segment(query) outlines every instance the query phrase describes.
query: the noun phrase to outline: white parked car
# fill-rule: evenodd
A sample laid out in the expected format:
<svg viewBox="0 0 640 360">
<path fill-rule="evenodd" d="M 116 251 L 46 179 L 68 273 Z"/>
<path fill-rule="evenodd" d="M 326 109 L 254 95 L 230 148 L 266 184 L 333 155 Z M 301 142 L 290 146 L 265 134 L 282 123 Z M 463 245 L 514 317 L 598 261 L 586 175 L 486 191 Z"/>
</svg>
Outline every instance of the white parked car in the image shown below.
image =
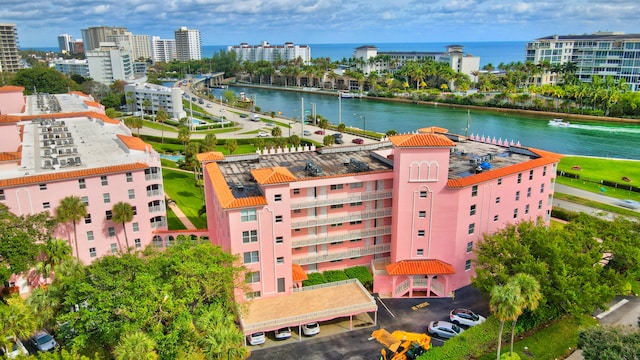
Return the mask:
<svg viewBox="0 0 640 360">
<path fill-rule="evenodd" d="M 302 325 L 302 330 L 304 335 L 307 336 L 311 336 L 319 334 L 320 330 L 319 324 L 317 322 L 313 322 L 308 324 Z"/>
<path fill-rule="evenodd" d="M 29 353 L 23 344 L 19 339 L 15 339 L 10 336 L 6 338 L 6 343 L 8 346 L 6 349 L 4 346 L 0 347 L 0 356 L 5 356 L 9 359 L 14 359 L 21 355 L 27 357 L 25 356 L 29 356 Z"/>
<path fill-rule="evenodd" d="M 287 339 L 291 337 L 291 331 L 290 327 L 286 327 L 274 331 L 275 338 L 278 340 L 282 340 Z"/>
<path fill-rule="evenodd" d="M 486 320 L 483 316 L 479 315 L 468 309 L 459 308 L 457 309 L 451 310 L 449 318 L 452 323 L 459 325 L 474 326 L 480 324 Z"/>
<path fill-rule="evenodd" d="M 452 323 L 445 321 L 431 321 L 428 327 L 428 333 L 432 335 L 436 335 L 443 338 L 451 338 L 461 334 L 464 330 L 458 326 Z"/>
<path fill-rule="evenodd" d="M 304 130 L 303 133 L 304 136 L 310 136 L 312 135 L 311 131 L 307 130 Z"/>
<path fill-rule="evenodd" d="M 248 336 L 248 341 L 250 345 L 259 345 L 265 343 L 266 340 L 264 332 L 257 332 L 259 333 L 254 333 Z"/>
<path fill-rule="evenodd" d="M 257 133 L 257 137 L 268 137 L 269 135 L 269 133 L 261 131 Z"/>
</svg>

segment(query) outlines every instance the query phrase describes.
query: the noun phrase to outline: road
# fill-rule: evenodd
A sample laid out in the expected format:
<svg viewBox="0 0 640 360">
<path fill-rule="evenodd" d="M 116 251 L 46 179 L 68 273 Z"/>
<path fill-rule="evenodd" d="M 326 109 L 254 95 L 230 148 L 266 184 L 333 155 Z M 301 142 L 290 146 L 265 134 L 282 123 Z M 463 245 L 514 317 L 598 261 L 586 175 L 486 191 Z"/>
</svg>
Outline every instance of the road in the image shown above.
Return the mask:
<svg viewBox="0 0 640 360">
<path fill-rule="evenodd" d="M 591 192 L 556 183 L 555 188 L 555 193 L 562 193 L 610 205 L 617 206 L 623 209 L 640 212 L 640 208 L 635 210 L 621 207 L 618 204 L 620 200 L 606 195 Z M 601 218 L 608 220 L 612 220 L 618 215 L 598 209 L 554 198 L 552 206 L 575 212 L 582 212 Z"/>
</svg>

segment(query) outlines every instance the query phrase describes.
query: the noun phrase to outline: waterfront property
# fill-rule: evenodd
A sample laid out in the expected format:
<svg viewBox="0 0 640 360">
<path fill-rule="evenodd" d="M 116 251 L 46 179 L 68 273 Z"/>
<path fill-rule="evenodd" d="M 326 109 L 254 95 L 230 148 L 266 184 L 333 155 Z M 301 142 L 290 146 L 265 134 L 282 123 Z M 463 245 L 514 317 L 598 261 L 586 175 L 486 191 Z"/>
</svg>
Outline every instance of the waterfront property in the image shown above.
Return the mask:
<svg viewBox="0 0 640 360">
<path fill-rule="evenodd" d="M 159 85 L 147 83 L 131 83 L 124 86 L 125 95 L 134 101 L 128 102 L 128 110 L 134 112 L 142 112 L 149 115 L 155 114 L 162 108 L 170 118 L 179 119 L 187 116 L 183 108 L 182 97 L 183 92 L 180 88 L 172 87 L 171 88 Z M 146 106 L 145 100 L 149 102 Z"/>
<path fill-rule="evenodd" d="M 447 297 L 452 291 L 469 284 L 474 272 L 474 246 L 484 233 L 491 233 L 507 224 L 525 219 L 549 221 L 556 167 L 559 157 L 552 153 L 494 141 L 488 138 L 466 138 L 439 128 L 426 128 L 415 134 L 393 136 L 381 143 L 321 149 L 304 152 L 285 150 L 270 153 L 226 157 L 219 153 L 200 154 L 199 159 L 203 164 L 208 225 L 211 241 L 240 256 L 247 270 L 248 293 L 238 290 L 238 299 L 290 296 L 301 287 L 300 274 L 345 268 L 360 265 L 368 266 L 374 274 L 373 291 L 384 297 Z"/>
<path fill-rule="evenodd" d="M 303 64 L 308 65 L 311 60 L 311 48 L 307 45 L 296 45 L 290 42 L 287 42 L 281 45 L 272 45 L 266 41 L 262 41 L 259 45 L 250 45 L 246 43 L 241 43 L 240 45 L 228 46 L 227 51 L 229 52 L 234 51 L 241 62 L 249 61 L 250 62 L 264 61 L 273 62 L 277 60 L 285 61 L 293 61 L 300 58 Z"/>
</svg>

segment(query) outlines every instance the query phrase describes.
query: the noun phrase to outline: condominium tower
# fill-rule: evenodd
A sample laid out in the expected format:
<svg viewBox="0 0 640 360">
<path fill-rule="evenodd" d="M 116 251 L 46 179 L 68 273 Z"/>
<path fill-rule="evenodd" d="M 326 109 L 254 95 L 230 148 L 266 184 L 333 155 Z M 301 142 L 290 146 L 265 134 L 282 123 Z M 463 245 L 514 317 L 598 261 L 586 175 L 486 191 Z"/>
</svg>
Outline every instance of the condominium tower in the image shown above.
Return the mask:
<svg viewBox="0 0 640 360">
<path fill-rule="evenodd" d="M 59 49 L 61 53 L 73 53 L 74 48 L 73 47 L 73 38 L 71 35 L 67 34 L 61 34 L 59 35 L 58 36 L 58 43 Z"/>
<path fill-rule="evenodd" d="M 119 27 L 114 27 L 101 26 L 97 27 L 91 27 L 81 30 L 84 47 L 85 52 L 93 50 L 100 47 L 100 43 L 108 41 L 108 36 L 117 35 L 124 35 L 128 32 L 127 28 Z"/>
<path fill-rule="evenodd" d="M 161 39 L 157 36 L 152 36 L 152 58 L 154 62 L 162 62 L 167 63 L 176 59 L 176 43 L 175 39 Z"/>
<path fill-rule="evenodd" d="M 290 42 L 287 42 L 281 45 L 272 45 L 266 41 L 262 41 L 259 45 L 250 45 L 246 43 L 241 43 L 240 45 L 228 46 L 227 51 L 234 51 L 241 62 L 247 61 L 252 62 L 256 62 L 262 60 L 271 62 L 275 62 L 276 60 L 285 61 L 292 61 L 300 58 L 303 64 L 309 64 L 311 59 L 311 48 L 307 45 L 296 45 Z"/>
<path fill-rule="evenodd" d="M 0 23 L 0 72 L 17 72 L 21 67 L 21 57 L 18 50 L 18 35 L 16 25 L 7 23 Z"/>
<path fill-rule="evenodd" d="M 175 31 L 175 37 L 176 55 L 178 61 L 186 62 L 192 60 L 199 60 L 202 58 L 201 51 L 201 39 L 199 30 L 189 29 L 186 27 L 181 27 L 180 29 Z"/>
</svg>

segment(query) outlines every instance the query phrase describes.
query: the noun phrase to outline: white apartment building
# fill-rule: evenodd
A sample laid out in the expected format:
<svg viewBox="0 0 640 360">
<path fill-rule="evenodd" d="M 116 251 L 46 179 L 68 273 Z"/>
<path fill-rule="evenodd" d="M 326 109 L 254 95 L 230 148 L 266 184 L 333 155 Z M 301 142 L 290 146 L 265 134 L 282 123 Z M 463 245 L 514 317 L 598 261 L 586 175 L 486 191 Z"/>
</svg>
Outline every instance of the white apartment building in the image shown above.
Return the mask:
<svg viewBox="0 0 640 360">
<path fill-rule="evenodd" d="M 151 50 L 151 41 L 149 35 L 135 35 L 130 32 L 125 32 L 124 34 L 120 34 L 112 35 L 107 36 L 107 42 L 115 42 L 117 46 L 122 47 L 129 47 L 131 51 L 134 60 L 141 59 L 151 59 L 152 55 Z"/>
<path fill-rule="evenodd" d="M 199 60 L 202 58 L 201 49 L 201 39 L 199 30 L 189 29 L 186 27 L 181 27 L 180 29 L 175 31 L 175 43 L 177 60 L 184 62 L 191 60 Z"/>
<path fill-rule="evenodd" d="M 525 61 L 537 64 L 543 61 L 547 61 L 552 64 L 564 64 L 572 61 L 577 67 L 576 75 L 580 81 L 591 82 L 594 75 L 604 77 L 611 76 L 616 80 L 624 79 L 632 91 L 640 91 L 640 34 L 625 34 L 621 32 L 597 32 L 592 34 L 574 35 L 555 35 L 539 38 L 527 44 Z M 557 76 L 545 76 L 540 84 L 557 82 Z"/>
<path fill-rule="evenodd" d="M 183 108 L 182 99 L 182 89 L 175 87 L 171 88 L 159 85 L 147 83 L 133 83 L 125 85 L 124 91 L 127 97 L 131 96 L 136 100 L 132 103 L 128 102 L 129 111 L 136 112 L 144 112 L 152 115 L 157 113 L 161 108 L 166 111 L 170 118 L 178 119 L 186 117 L 186 113 Z M 143 105 L 144 100 L 148 100 L 151 106 L 149 107 Z"/>
<path fill-rule="evenodd" d="M 21 57 L 18 48 L 18 35 L 16 25 L 8 23 L 0 23 L 0 72 L 16 72 L 22 68 L 21 63 Z"/>
<path fill-rule="evenodd" d="M 59 49 L 61 53 L 72 53 L 73 51 L 73 38 L 71 35 L 67 34 L 62 34 L 58 35 L 58 41 Z"/>
<path fill-rule="evenodd" d="M 88 61 L 86 59 L 82 60 L 76 59 L 64 59 L 61 58 L 53 60 L 49 63 L 50 67 L 54 67 L 58 71 L 68 76 L 76 74 L 86 78 L 90 77 Z"/>
<path fill-rule="evenodd" d="M 121 80 L 129 82 L 134 80 L 133 61 L 130 50 L 126 47 L 118 47 L 114 42 L 103 42 L 99 48 L 86 51 L 86 57 L 88 62 L 90 75 L 93 80 L 108 85 L 112 84 L 116 80 Z"/>
<path fill-rule="evenodd" d="M 88 51 L 93 50 L 99 47 L 101 42 L 109 41 L 108 38 L 109 36 L 118 35 L 124 35 L 128 32 L 127 28 L 119 27 L 114 27 L 101 26 L 97 27 L 90 27 L 86 29 L 81 29 L 81 31 L 84 47 L 85 52 Z"/>
<path fill-rule="evenodd" d="M 161 39 L 157 36 L 152 36 L 152 60 L 155 62 L 162 62 L 167 63 L 176 59 L 176 44 L 175 39 Z"/>
<path fill-rule="evenodd" d="M 262 41 L 259 45 L 250 45 L 246 43 L 242 43 L 239 45 L 227 46 L 227 52 L 233 51 L 237 54 L 237 58 L 242 61 L 256 62 L 262 60 L 272 62 L 278 59 L 285 61 L 289 61 L 301 58 L 303 64 L 309 64 L 311 59 L 311 48 L 307 45 L 296 45 L 291 42 L 287 42 L 281 45 L 272 45 L 266 41 Z"/>
</svg>

